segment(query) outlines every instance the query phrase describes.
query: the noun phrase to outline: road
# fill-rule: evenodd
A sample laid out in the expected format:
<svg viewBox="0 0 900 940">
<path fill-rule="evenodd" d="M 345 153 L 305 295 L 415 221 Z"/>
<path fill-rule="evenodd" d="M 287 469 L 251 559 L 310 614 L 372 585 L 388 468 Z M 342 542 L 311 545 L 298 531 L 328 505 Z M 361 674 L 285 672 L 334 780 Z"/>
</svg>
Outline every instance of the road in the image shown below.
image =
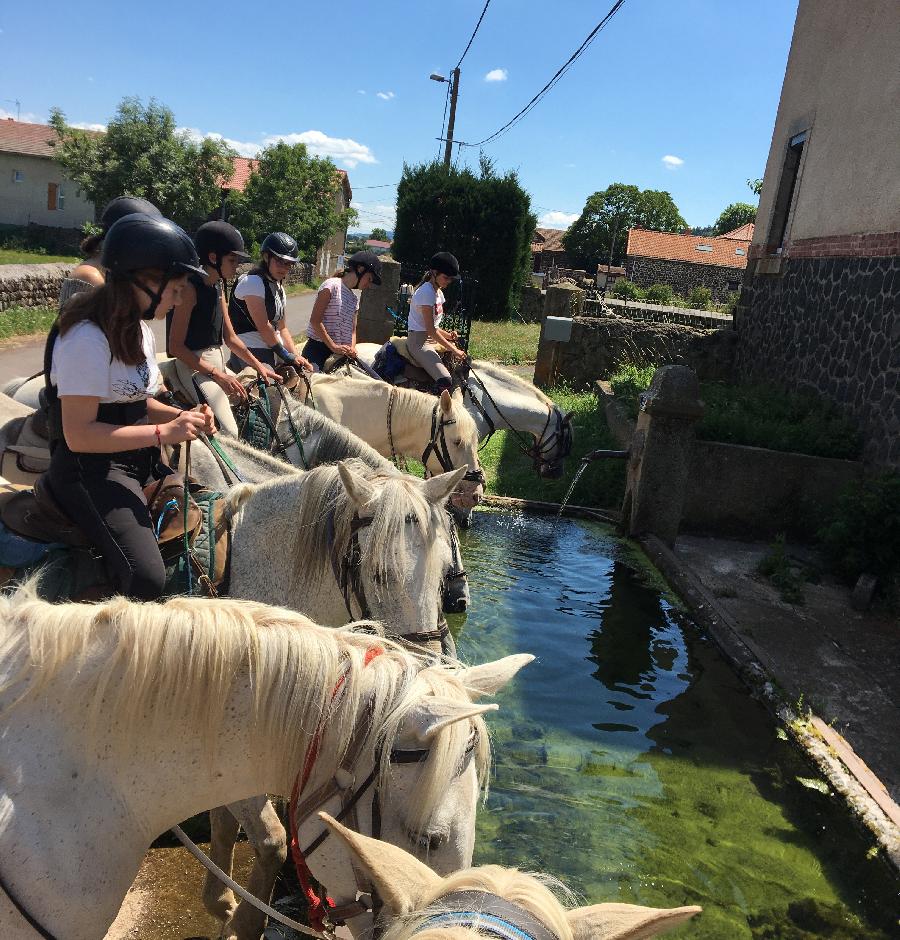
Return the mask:
<svg viewBox="0 0 900 940">
<path fill-rule="evenodd" d="M 11 340 L 0 349 L 0 386 L 16 377 L 32 376 L 43 368 L 44 337 L 35 337 L 18 340 Z M 293 335 L 303 334 L 310 317 L 316 294 L 312 291 L 287 298 L 287 320 Z M 165 321 L 154 321 L 152 325 L 158 352 L 165 349 Z"/>
</svg>

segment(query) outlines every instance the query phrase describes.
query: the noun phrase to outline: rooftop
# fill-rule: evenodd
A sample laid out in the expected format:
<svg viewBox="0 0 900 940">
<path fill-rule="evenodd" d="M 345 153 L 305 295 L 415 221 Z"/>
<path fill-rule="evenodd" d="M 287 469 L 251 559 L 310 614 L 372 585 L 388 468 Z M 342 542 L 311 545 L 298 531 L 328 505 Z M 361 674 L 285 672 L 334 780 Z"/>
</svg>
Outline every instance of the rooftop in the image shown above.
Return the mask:
<svg viewBox="0 0 900 940">
<path fill-rule="evenodd" d="M 629 229 L 626 253 L 627 257 L 641 257 L 729 267 L 742 269 L 746 267 L 750 238 L 738 238 L 735 233 L 742 232 L 743 227 L 727 235 L 716 237 L 699 236 L 635 229 Z"/>
<path fill-rule="evenodd" d="M 536 228 L 532 243 L 531 249 L 532 253 L 547 251 L 563 252 L 565 250 L 561 240 L 566 230 L 561 230 L 549 228 Z"/>
<path fill-rule="evenodd" d="M 53 157 L 56 134 L 52 127 L 42 124 L 34 124 L 16 121 L 12 119 L 0 119 L 0 152 L 23 154 L 49 158 Z"/>
</svg>

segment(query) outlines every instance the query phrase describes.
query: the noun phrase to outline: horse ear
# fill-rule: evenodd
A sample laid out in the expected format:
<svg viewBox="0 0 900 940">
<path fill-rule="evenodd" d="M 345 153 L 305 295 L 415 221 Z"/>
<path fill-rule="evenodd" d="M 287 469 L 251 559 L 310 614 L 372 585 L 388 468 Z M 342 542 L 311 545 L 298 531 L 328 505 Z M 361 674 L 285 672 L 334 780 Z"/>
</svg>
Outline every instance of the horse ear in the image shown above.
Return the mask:
<svg viewBox="0 0 900 940">
<path fill-rule="evenodd" d="M 425 500 L 432 504 L 438 504 L 444 501 L 454 490 L 469 468 L 467 464 L 463 466 L 430 478 L 423 482 Z"/>
<path fill-rule="evenodd" d="M 493 695 L 502 688 L 516 675 L 519 670 L 533 661 L 536 657 L 531 654 L 513 654 L 498 660 L 462 669 L 457 674 L 460 680 L 473 697 L 484 695 Z"/>
<path fill-rule="evenodd" d="M 424 723 L 415 730 L 426 741 L 431 739 L 446 727 L 454 723 L 471 718 L 489 711 L 495 711 L 499 709 L 498 705 L 494 703 L 475 705 L 444 699 L 430 697 L 425 700 L 417 711 L 424 716 Z"/>
<path fill-rule="evenodd" d="M 461 405 L 463 402 L 463 391 L 461 386 L 456 386 L 453 391 L 451 397 L 453 401 L 456 405 Z"/>
<path fill-rule="evenodd" d="M 440 402 L 441 408 L 445 415 L 451 413 L 452 409 L 452 400 L 450 392 L 445 387 L 440 394 Z"/>
<path fill-rule="evenodd" d="M 687 921 L 703 909 L 697 905 L 670 909 L 657 909 L 621 903 L 603 903 L 566 911 L 566 917 L 573 933 L 573 940 L 643 940 L 665 932 Z"/>
<path fill-rule="evenodd" d="M 375 491 L 371 484 L 360 476 L 351 471 L 343 460 L 337 464 L 341 480 L 348 494 L 358 508 L 362 508 L 373 498 Z"/>
<path fill-rule="evenodd" d="M 399 847 L 360 834 L 346 828 L 326 813 L 320 812 L 319 817 L 347 846 L 354 857 L 377 890 L 379 896 L 392 915 L 408 914 L 423 906 L 426 900 L 436 893 L 443 879 L 423 863 Z"/>
</svg>

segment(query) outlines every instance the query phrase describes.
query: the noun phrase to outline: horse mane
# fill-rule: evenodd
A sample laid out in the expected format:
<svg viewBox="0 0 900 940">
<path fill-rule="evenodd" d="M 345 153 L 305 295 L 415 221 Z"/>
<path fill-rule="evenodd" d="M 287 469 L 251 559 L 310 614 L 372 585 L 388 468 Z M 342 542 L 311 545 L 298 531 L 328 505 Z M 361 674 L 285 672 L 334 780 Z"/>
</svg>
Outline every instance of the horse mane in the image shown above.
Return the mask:
<svg viewBox="0 0 900 940">
<path fill-rule="evenodd" d="M 224 722 L 228 696 L 245 676 L 252 688 L 252 719 L 261 733 L 274 740 L 283 739 L 281 774 L 286 781 L 299 769 L 323 715 L 328 714 L 327 736 L 334 735 L 333 765 L 337 768 L 365 712 L 366 747 L 382 746 L 381 786 L 390 774 L 389 754 L 408 715 L 427 695 L 470 701 L 452 666 L 435 666 L 384 638 L 351 631 L 361 624 L 336 629 L 321 627 L 294 611 L 245 600 L 174 598 L 163 604 L 134 602 L 120 596 L 99 604 L 49 604 L 38 597 L 35 578 L 0 599 L 0 692 L 7 699 L 0 718 L 51 688 L 60 708 L 87 713 L 93 739 L 86 747 L 98 746 L 99 739 L 114 733 L 126 741 L 138 740 L 148 732 L 148 720 L 162 733 L 171 717 L 195 716 L 212 753 Z M 406 814 L 408 823 L 423 828 L 464 757 L 473 724 L 480 743 L 475 755 L 480 784 L 486 783 L 491 756 L 484 720 L 479 716 L 444 728 L 432 743 L 415 801 Z M 334 697 L 334 689 L 343 675 L 342 696 Z"/>
<path fill-rule="evenodd" d="M 394 406 L 394 413 L 396 417 L 401 419 L 406 418 L 412 423 L 420 423 L 428 426 L 434 409 L 439 399 L 432 395 L 412 389 L 400 387 L 395 387 L 397 397 Z M 462 438 L 474 441 L 477 449 L 478 431 L 475 422 L 465 407 L 453 401 L 453 411 L 459 433 Z"/>
<path fill-rule="evenodd" d="M 423 919 L 447 911 L 441 904 L 441 897 L 452 892 L 472 890 L 488 892 L 499 896 L 522 907 L 536 917 L 552 931 L 559 940 L 573 940 L 573 931 L 565 915 L 565 905 L 574 907 L 575 897 L 561 882 L 551 876 L 492 865 L 485 865 L 456 872 L 441 880 L 430 896 L 426 896 L 416 910 L 396 918 L 385 931 L 384 940 L 404 940 L 413 934 Z M 436 927 L 422 930 L 415 935 L 424 939 L 433 936 L 439 940 L 467 940 L 484 936 L 476 931 L 462 927 Z"/>
<path fill-rule="evenodd" d="M 395 583 L 404 577 L 410 554 L 421 549 L 411 545 L 407 523 L 414 523 L 425 543 L 427 578 L 419 587 L 422 592 L 436 594 L 450 555 L 445 512 L 442 506 L 429 503 L 421 492 L 421 481 L 400 472 L 390 464 L 375 470 L 358 457 L 342 461 L 346 467 L 375 487 L 376 495 L 370 504 L 373 516 L 367 532 L 367 546 L 360 559 L 362 575 L 379 590 L 379 585 Z M 343 558 L 353 534 L 353 520 L 359 509 L 345 488 L 336 465 L 330 464 L 317 467 L 303 474 L 300 486 L 302 496 L 292 515 L 296 540 L 289 554 L 296 566 L 295 577 L 302 582 L 310 580 L 311 576 L 333 578 L 331 556 Z M 280 483 L 274 480 L 259 487 L 257 493 Z"/>
<path fill-rule="evenodd" d="M 554 405 L 553 401 L 543 392 L 533 384 L 494 363 L 481 360 L 474 360 L 472 364 L 477 374 L 486 376 L 501 384 L 519 391 L 532 395 L 550 407 Z"/>
<path fill-rule="evenodd" d="M 292 417 L 298 424 L 301 435 L 305 438 L 314 433 L 320 435 L 316 445 L 306 456 L 314 466 L 330 463 L 349 457 L 355 457 L 365 462 L 370 468 L 380 470 L 389 470 L 394 466 L 373 448 L 346 428 L 310 407 L 289 398 L 288 401 Z"/>
</svg>

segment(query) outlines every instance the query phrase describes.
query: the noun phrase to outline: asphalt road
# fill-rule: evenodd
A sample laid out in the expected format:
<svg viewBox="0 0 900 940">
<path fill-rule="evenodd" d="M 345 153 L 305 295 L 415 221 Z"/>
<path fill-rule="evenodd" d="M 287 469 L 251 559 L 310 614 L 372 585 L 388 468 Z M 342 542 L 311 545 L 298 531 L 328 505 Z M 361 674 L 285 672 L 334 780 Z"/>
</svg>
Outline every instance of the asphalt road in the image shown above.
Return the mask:
<svg viewBox="0 0 900 940">
<path fill-rule="evenodd" d="M 0 385 L 17 377 L 28 377 L 42 370 L 43 365 L 44 337 L 24 338 L 20 341 L 12 340 L 0 349 Z M 293 335 L 303 334 L 310 317 L 316 294 L 312 291 L 287 298 L 287 320 Z M 154 321 L 152 324 L 158 352 L 165 349 L 165 321 Z"/>
</svg>

